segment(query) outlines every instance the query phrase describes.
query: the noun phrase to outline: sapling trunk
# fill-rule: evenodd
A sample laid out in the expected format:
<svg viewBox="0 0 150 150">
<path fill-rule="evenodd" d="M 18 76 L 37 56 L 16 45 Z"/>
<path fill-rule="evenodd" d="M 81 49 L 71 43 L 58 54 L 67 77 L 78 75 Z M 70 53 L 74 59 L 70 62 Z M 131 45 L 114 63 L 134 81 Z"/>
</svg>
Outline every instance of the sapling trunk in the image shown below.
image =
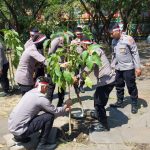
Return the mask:
<svg viewBox="0 0 150 150">
<path fill-rule="evenodd" d="M 13 86 L 15 85 L 14 74 L 14 70 L 13 65 L 12 54 L 10 50 L 10 55 L 9 53 L 11 63 L 10 68 L 12 72 L 12 76 Z"/>
<path fill-rule="evenodd" d="M 9 76 L 12 87 L 13 87 L 13 83 L 12 79 L 11 68 L 9 67 Z M 8 58 L 9 66 L 10 66 L 11 61 L 9 56 L 8 52 L 6 52 L 7 60 Z"/>
<path fill-rule="evenodd" d="M 70 136 L 72 132 L 71 123 L 71 109 L 69 112 L 69 134 Z M 71 100 L 70 93 L 70 85 L 68 85 L 68 96 L 69 100 Z"/>
</svg>

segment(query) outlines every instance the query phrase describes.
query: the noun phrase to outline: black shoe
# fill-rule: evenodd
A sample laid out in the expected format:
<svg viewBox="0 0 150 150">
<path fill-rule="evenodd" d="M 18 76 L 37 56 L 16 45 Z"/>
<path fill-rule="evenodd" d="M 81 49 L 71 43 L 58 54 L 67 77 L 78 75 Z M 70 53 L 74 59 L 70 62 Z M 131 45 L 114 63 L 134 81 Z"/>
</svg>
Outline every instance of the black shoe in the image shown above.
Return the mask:
<svg viewBox="0 0 150 150">
<path fill-rule="evenodd" d="M 121 108 L 125 107 L 123 106 L 123 102 L 119 102 L 117 101 L 116 103 L 112 104 L 110 104 L 110 107 Z"/>
<path fill-rule="evenodd" d="M 57 144 L 46 144 L 48 143 L 42 144 L 44 143 L 40 142 L 37 147 L 36 150 L 54 150 L 57 146 Z"/>
<path fill-rule="evenodd" d="M 81 93 L 85 93 L 85 91 L 83 87 L 84 86 L 80 86 L 79 88 Z"/>
<path fill-rule="evenodd" d="M 98 118 L 96 112 L 97 111 L 91 111 L 90 114 L 91 118 L 96 119 Z"/>
<path fill-rule="evenodd" d="M 137 105 L 132 105 L 131 107 L 131 111 L 134 115 L 135 114 L 138 112 L 138 108 Z"/>
<path fill-rule="evenodd" d="M 21 138 L 23 137 L 14 136 L 14 141 L 16 142 L 27 143 L 31 141 L 31 138 L 29 137 Z"/>
<path fill-rule="evenodd" d="M 106 127 L 100 123 L 98 124 L 93 126 L 91 130 L 91 131 L 95 132 L 93 131 L 98 132 L 108 131 L 111 130 L 107 127 Z"/>
</svg>

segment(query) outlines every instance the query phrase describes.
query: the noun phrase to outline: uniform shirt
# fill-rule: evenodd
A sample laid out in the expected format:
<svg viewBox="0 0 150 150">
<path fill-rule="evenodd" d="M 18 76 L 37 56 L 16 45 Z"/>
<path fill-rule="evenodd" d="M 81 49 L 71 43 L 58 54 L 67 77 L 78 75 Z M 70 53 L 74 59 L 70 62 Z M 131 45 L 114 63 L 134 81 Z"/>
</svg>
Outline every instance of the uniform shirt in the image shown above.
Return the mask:
<svg viewBox="0 0 150 150">
<path fill-rule="evenodd" d="M 99 56 L 100 60 L 101 60 L 101 64 L 100 66 L 96 65 L 94 65 L 94 74 L 97 79 L 97 86 L 102 86 L 110 84 L 114 82 L 115 80 L 115 73 L 111 67 L 111 66 L 103 50 L 99 48 L 95 50 Z M 86 66 L 85 71 L 88 72 L 87 70 L 88 70 Z"/>
<path fill-rule="evenodd" d="M 73 40 L 72 39 L 71 44 L 74 45 L 72 44 L 77 45 L 77 52 L 80 54 L 82 54 L 83 50 L 81 46 L 81 39 L 77 38 Z"/>
<path fill-rule="evenodd" d="M 101 61 L 101 66 L 99 66 L 95 65 L 94 70 L 94 75 L 96 76 L 97 80 L 97 86 L 102 86 L 113 83 L 115 80 L 115 73 L 111 67 L 111 66 L 103 50 L 99 48 L 100 49 L 96 49 L 96 51 L 100 57 Z"/>
<path fill-rule="evenodd" d="M 15 77 L 16 82 L 23 85 L 34 85 L 33 76 L 34 70 L 35 72 L 35 65 L 37 61 L 43 64 L 47 63 L 45 61 L 45 57 L 41 54 L 38 51 L 35 45 L 31 39 L 30 41 L 28 41 L 25 45 L 25 50 L 22 55 L 16 72 Z"/>
<path fill-rule="evenodd" d="M 54 38 L 51 42 L 51 48 L 49 48 L 49 54 L 55 53 L 58 48 L 63 46 L 63 44 L 61 38 L 62 37 L 56 37 L 58 38 Z"/>
<path fill-rule="evenodd" d="M 3 68 L 3 65 L 8 63 L 8 61 L 5 54 L 4 49 L 4 48 L 0 42 L 0 70 L 4 69 Z"/>
<path fill-rule="evenodd" d="M 57 107 L 57 108 L 53 105 L 51 103 L 45 96 L 45 95 L 38 91 L 36 87 L 25 94 L 21 99 L 17 105 L 13 110 L 10 115 L 8 121 L 8 128 L 10 132 L 14 135 L 18 136 L 23 134 L 28 128 L 29 122 L 36 116 L 37 116 L 40 111 L 48 112 L 53 114 L 57 117 L 58 116 L 64 115 L 65 112 L 64 107 Z"/>
<path fill-rule="evenodd" d="M 119 40 L 113 39 L 112 44 L 113 53 L 112 60 L 112 66 L 114 66 L 116 70 L 122 70 L 120 71 L 126 70 L 130 70 L 136 68 L 140 68 L 140 61 L 139 54 L 137 48 L 137 46 L 134 40 L 131 36 L 125 35 L 122 34 L 120 39 Z"/>
</svg>

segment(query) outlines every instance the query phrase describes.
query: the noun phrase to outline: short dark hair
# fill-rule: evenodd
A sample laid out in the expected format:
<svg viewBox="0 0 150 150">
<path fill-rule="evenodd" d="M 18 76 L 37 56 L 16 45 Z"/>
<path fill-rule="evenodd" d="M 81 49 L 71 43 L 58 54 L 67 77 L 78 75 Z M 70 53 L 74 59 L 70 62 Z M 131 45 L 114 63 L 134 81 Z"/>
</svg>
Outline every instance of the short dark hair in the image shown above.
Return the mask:
<svg viewBox="0 0 150 150">
<path fill-rule="evenodd" d="M 111 28 L 110 26 L 109 32 L 111 32 L 115 29 L 119 29 L 120 28 L 118 23 L 115 23 Z"/>
<path fill-rule="evenodd" d="M 37 79 L 38 82 L 44 82 L 49 83 L 49 78 L 44 76 L 39 76 Z"/>
<path fill-rule="evenodd" d="M 31 28 L 30 31 L 31 32 L 39 32 L 38 28 L 34 27 L 35 28 Z"/>
<path fill-rule="evenodd" d="M 83 29 L 81 27 L 77 27 L 75 30 L 75 32 L 81 32 L 82 34 Z"/>
</svg>

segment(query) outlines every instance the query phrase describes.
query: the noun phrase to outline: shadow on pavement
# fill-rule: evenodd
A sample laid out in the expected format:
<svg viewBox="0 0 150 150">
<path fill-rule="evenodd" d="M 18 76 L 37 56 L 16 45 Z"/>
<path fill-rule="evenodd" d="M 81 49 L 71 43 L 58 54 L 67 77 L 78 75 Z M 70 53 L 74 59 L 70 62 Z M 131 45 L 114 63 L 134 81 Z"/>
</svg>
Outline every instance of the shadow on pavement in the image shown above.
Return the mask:
<svg viewBox="0 0 150 150">
<path fill-rule="evenodd" d="M 121 126 L 128 123 L 129 118 L 122 112 L 119 110 L 118 109 L 109 107 L 110 108 L 105 109 L 108 111 L 109 111 L 108 123 L 109 123 L 110 128 L 120 127 Z"/>
<path fill-rule="evenodd" d="M 145 108 L 146 107 L 148 107 L 148 102 L 147 104 L 146 100 L 139 98 L 138 99 L 138 109 L 142 108 L 141 107 L 141 106 Z M 124 107 L 126 107 L 128 105 L 132 103 L 130 96 L 128 96 L 124 98 Z"/>
</svg>

